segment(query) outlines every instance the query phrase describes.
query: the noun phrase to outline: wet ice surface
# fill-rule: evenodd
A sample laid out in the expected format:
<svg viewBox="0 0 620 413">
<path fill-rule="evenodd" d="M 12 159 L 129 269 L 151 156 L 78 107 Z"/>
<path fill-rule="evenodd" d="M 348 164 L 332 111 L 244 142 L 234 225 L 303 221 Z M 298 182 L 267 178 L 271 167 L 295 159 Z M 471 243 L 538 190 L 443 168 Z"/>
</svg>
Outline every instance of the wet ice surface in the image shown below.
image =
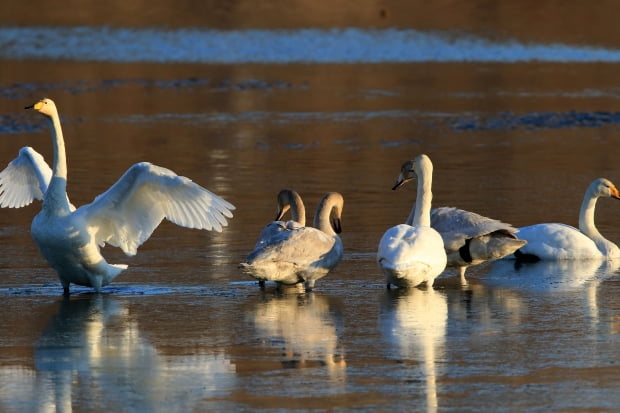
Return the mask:
<svg viewBox="0 0 620 413">
<path fill-rule="evenodd" d="M 69 154 L 69 196 L 79 206 L 105 190 L 134 162 L 149 160 L 188 176 L 236 205 L 235 217 L 221 235 L 192 231 L 164 223 L 131 259 L 108 245 L 104 252 L 111 262 L 128 263 L 130 268 L 98 296 L 85 287 L 73 287 L 70 299 L 61 297 L 62 287 L 29 238 L 29 224 L 40 205 L 0 213 L 0 410 L 215 411 L 341 410 L 380 411 L 612 411 L 620 404 L 619 385 L 620 280 L 616 266 L 597 262 L 515 265 L 508 260 L 468 269 L 469 284 L 461 287 L 454 271 L 445 271 L 433 290 L 387 291 L 373 256 L 383 230 L 405 219 L 416 194 L 412 186 L 391 192 L 401 162 L 425 151 L 434 160 L 434 205 L 454 205 L 520 226 L 555 221 L 576 225 L 579 205 L 587 184 L 600 175 L 620 183 L 615 160 L 618 112 L 616 65 L 514 64 L 295 65 L 192 65 L 92 64 L 63 61 L 46 62 L 46 72 L 37 65 L 8 60 L 3 67 L 12 77 L 0 84 L 0 151 L 3 164 L 11 161 L 21 146 L 31 145 L 51 159 L 49 133 L 42 119 L 21 109 L 43 95 L 53 97 L 60 108 Z M 302 294 L 291 288 L 278 293 L 272 284 L 263 291 L 236 268 L 266 222 L 273 218 L 276 192 L 286 186 L 299 190 L 312 217 L 317 202 L 326 191 L 340 191 L 345 199 L 343 222 L 344 261 L 310 293 Z M 603 234 L 618 243 L 617 202 L 603 198 L 597 205 L 596 222 Z"/>
<path fill-rule="evenodd" d="M 568 290 L 533 291 L 509 280 L 521 274 L 503 273 L 504 287 L 487 286 L 485 276 L 474 273 L 471 285 L 462 289 L 449 277 L 439 280 L 434 290 L 386 291 L 379 281 L 335 278 L 312 293 L 278 292 L 270 284 L 263 293 L 255 283 L 242 281 L 213 285 L 191 286 L 118 283 L 98 296 L 78 289 L 70 299 L 54 298 L 42 287 L 37 298 L 30 285 L 26 296 L 5 296 L 3 306 L 10 312 L 27 305 L 29 313 L 8 317 L 39 325 L 29 344 L 29 335 L 5 335 L 1 341 L 4 348 L 31 347 L 31 355 L 7 354 L 2 375 L 4 410 L 18 410 L 25 406 L 41 410 L 62 402 L 90 409 L 103 402 L 110 408 L 164 411 L 168 409 L 194 410 L 323 409 L 327 400 L 331 408 L 374 410 L 388 407 L 404 411 L 414 405 L 425 410 L 439 409 L 512 411 L 516 409 L 537 410 L 553 406 L 558 409 L 587 408 L 611 411 L 616 405 L 617 344 L 608 302 L 619 288 L 606 274 Z M 358 271 L 360 266 L 345 266 L 340 275 Z M 84 393 L 83 382 L 88 381 L 91 391 Z M 25 362 L 32 357 L 33 368 Z"/>
</svg>

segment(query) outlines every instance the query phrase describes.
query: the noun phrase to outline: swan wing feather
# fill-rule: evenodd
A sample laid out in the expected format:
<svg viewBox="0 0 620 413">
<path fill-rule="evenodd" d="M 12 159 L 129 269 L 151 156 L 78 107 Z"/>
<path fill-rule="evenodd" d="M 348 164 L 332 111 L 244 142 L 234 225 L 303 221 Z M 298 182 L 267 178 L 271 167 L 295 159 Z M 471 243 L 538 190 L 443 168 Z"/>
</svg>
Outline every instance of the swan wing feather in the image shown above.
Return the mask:
<svg viewBox="0 0 620 413">
<path fill-rule="evenodd" d="M 566 224 L 558 223 L 545 223 L 519 228 L 518 233 L 519 238 L 527 241 L 527 244 L 520 248 L 521 253 L 534 255 L 541 259 L 561 260 L 562 259 L 581 259 L 600 258 L 603 256 L 597 247 L 594 241 L 588 237 L 576 228 Z"/>
<path fill-rule="evenodd" d="M 18 208 L 31 204 L 35 199 L 42 200 L 51 179 L 52 171 L 44 159 L 42 155 L 30 147 L 23 147 L 16 158 L 12 160 L 0 174 L 0 207 Z"/>
<path fill-rule="evenodd" d="M 279 233 L 284 232 L 290 231 L 298 229 L 303 228 L 303 226 L 297 222 L 292 220 L 288 221 L 273 221 L 269 223 L 262 229 L 254 248 L 256 249 L 271 242 Z"/>
<path fill-rule="evenodd" d="M 442 207 L 431 210 L 431 226 L 439 232 L 443 238 L 446 250 L 451 251 L 457 250 L 464 245 L 466 240 L 498 232 L 505 236 L 516 238 L 515 234 L 518 230 L 509 224 L 468 211 L 463 210 L 453 207 Z"/>
<path fill-rule="evenodd" d="M 135 255 L 139 246 L 147 240 L 164 218 L 178 225 L 190 228 L 220 231 L 228 224 L 226 218 L 230 218 L 235 207 L 231 204 L 185 177 L 179 176 L 170 170 L 142 161 L 130 167 L 116 183 L 92 202 L 79 209 L 94 234 L 99 245 L 106 243 L 119 247 L 128 255 Z"/>
<path fill-rule="evenodd" d="M 296 267 L 301 268 L 312 265 L 326 256 L 334 247 L 337 242 L 337 237 L 330 236 L 321 231 L 311 227 L 302 227 L 296 229 L 280 231 L 276 233 L 268 240 L 264 240 L 263 244 L 254 249 L 247 257 L 246 262 L 253 264 L 263 261 L 272 261 L 276 262 L 283 261 L 294 263 Z M 343 254 L 340 250 L 339 255 Z"/>
</svg>

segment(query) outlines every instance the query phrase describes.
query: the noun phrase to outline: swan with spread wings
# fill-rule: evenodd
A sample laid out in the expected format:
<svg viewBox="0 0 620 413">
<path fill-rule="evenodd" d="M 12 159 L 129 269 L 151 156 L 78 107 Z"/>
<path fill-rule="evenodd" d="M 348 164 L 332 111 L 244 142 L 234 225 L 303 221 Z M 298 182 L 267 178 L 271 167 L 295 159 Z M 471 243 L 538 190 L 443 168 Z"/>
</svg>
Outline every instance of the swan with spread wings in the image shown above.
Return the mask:
<svg viewBox="0 0 620 413">
<path fill-rule="evenodd" d="M 70 202 L 66 192 L 67 178 L 67 165 L 64 140 L 57 108 L 53 100 L 45 98 L 25 109 L 34 109 L 48 118 L 52 134 L 54 156 L 52 169 L 48 166 L 43 157 L 30 147 L 21 148 L 18 155 L 0 174 L 0 206 L 17 208 L 30 204 L 35 198 L 43 201 L 42 209 L 35 217 L 31 226 L 31 233 L 42 254 L 56 271 L 67 295 L 71 283 L 94 288 L 98 292 L 128 267 L 123 264 L 109 264 L 101 254 L 100 249 L 106 243 L 120 248 L 129 256 L 135 255 L 139 246 L 147 240 L 164 218 L 182 227 L 220 231 L 227 225 L 227 218 L 232 218 L 233 205 L 183 176 L 179 176 L 170 170 L 145 162 L 137 163 L 130 167 L 115 184 L 89 204 L 76 208 Z"/>
</svg>

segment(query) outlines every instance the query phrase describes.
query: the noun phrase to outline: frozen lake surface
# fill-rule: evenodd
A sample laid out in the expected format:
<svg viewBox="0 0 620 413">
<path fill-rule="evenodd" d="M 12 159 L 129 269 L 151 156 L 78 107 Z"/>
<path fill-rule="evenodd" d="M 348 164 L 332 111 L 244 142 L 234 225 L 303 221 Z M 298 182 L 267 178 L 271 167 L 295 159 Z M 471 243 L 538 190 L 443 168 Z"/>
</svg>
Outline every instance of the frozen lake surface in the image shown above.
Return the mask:
<svg viewBox="0 0 620 413">
<path fill-rule="evenodd" d="M 332 11 L 340 23 L 327 28 L 292 20 L 299 27 L 278 26 L 278 18 L 253 28 L 244 1 L 233 10 L 218 9 L 204 26 L 197 25 L 193 8 L 183 13 L 160 0 L 143 19 L 160 19 L 161 24 L 126 24 L 124 9 L 83 17 L 70 8 L 61 16 L 48 9 L 50 22 L 39 21 L 45 6 L 36 15 L 24 14 L 20 6 L 0 17 L 0 57 L 3 67 L 0 88 L 0 164 L 6 164 L 27 144 L 51 160 L 50 132 L 42 118 L 21 108 L 47 95 L 59 106 L 68 153 L 68 190 L 73 204 L 83 205 L 108 188 L 134 162 L 151 161 L 190 178 L 236 205 L 235 216 L 223 233 L 200 232 L 163 223 L 131 259 L 109 245 L 103 252 L 111 263 L 128 263 L 130 268 L 98 296 L 84 287 L 72 287 L 72 297 L 63 299 L 61 285 L 30 239 L 30 223 L 41 204 L 0 211 L 0 411 L 441 411 L 468 412 L 616 411 L 620 401 L 620 278 L 614 262 L 540 263 L 517 267 L 504 260 L 468 269 L 467 286 L 461 286 L 456 272 L 448 268 L 432 290 L 387 291 L 374 257 L 382 232 L 406 219 L 416 194 L 412 185 L 392 192 L 402 162 L 425 152 L 434 162 L 433 205 L 456 206 L 520 226 L 543 222 L 578 224 L 578 212 L 587 184 L 601 176 L 620 184 L 617 160 L 620 84 L 617 44 L 601 40 L 605 24 L 593 25 L 591 34 L 578 37 L 574 26 L 552 25 L 516 10 L 476 20 L 485 3 L 432 15 L 431 26 L 405 26 L 399 11 L 382 9 L 380 25 L 335 3 Z M 289 187 L 302 194 L 310 219 L 322 194 L 334 190 L 344 194 L 343 262 L 308 294 L 268 286 L 264 292 L 236 266 L 252 248 L 262 227 L 274 217 L 277 191 Z M 613 242 L 620 242 L 617 201 L 600 199 L 595 218 L 600 232 Z M 554 22 L 572 22 L 585 10 L 563 11 Z M 471 31 L 458 19 L 472 12 Z M 406 3 L 401 10 L 433 7 Z M 272 1 L 255 12 L 265 17 Z"/>
</svg>

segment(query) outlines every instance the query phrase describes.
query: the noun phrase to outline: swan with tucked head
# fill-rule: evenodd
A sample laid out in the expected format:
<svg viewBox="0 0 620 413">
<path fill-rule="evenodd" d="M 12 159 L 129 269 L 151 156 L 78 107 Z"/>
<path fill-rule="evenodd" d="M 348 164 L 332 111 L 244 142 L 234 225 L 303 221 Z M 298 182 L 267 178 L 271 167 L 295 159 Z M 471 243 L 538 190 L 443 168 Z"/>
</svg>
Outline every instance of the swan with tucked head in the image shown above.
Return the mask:
<svg viewBox="0 0 620 413">
<path fill-rule="evenodd" d="M 612 182 L 604 178 L 595 179 L 588 187 L 583 198 L 579 215 L 579 230 L 569 225 L 558 223 L 547 223 L 537 224 L 520 228 L 517 235 L 528 243 L 513 254 L 517 259 L 533 261 L 540 260 L 604 259 L 614 260 L 620 258 L 620 250 L 617 245 L 605 238 L 598 230 L 595 225 L 594 218 L 596 203 L 599 197 L 608 197 L 620 200 L 620 193 Z"/>
<path fill-rule="evenodd" d="M 106 243 L 120 248 L 129 256 L 135 255 L 139 246 L 146 241 L 164 218 L 178 225 L 190 228 L 220 231 L 236 207 L 185 177 L 179 176 L 170 170 L 145 162 L 132 165 L 115 184 L 89 204 L 76 209 L 69 201 L 66 190 L 67 180 L 67 164 L 64 140 L 57 108 L 53 100 L 45 98 L 26 108 L 35 110 L 49 119 L 52 136 L 54 158 L 51 170 L 40 155 L 30 147 L 22 148 L 18 156 L 0 174 L 0 207 L 19 207 L 30 204 L 34 199 L 43 199 L 42 209 L 35 217 L 31 226 L 31 233 L 42 254 L 56 271 L 66 295 L 71 283 L 94 288 L 98 292 L 128 267 L 122 264 L 109 264 L 101 254 L 100 247 Z"/>
<path fill-rule="evenodd" d="M 440 234 L 430 226 L 431 222 L 430 216 L 432 196 L 432 178 L 433 166 L 429 157 L 423 154 L 403 165 L 394 189 L 398 188 L 408 181 L 417 177 L 417 197 L 412 210 L 410 224 L 401 224 L 387 230 L 380 241 L 377 256 L 377 261 L 385 276 L 388 289 L 392 284 L 401 287 L 415 287 L 421 284 L 425 283 L 427 287 L 432 287 L 435 278 L 443 272 L 447 263 L 447 259 L 443 241 Z"/>
<path fill-rule="evenodd" d="M 307 290 L 311 290 L 317 280 L 328 274 L 342 259 L 343 251 L 342 241 L 338 235 L 341 231 L 341 217 L 344 201 L 341 194 L 334 192 L 330 192 L 323 197 L 319 204 L 313 221 L 314 227 L 301 227 L 296 225 L 286 226 L 279 231 L 275 231 L 270 239 L 266 239 L 251 252 L 239 266 L 242 270 L 258 280 L 262 287 L 266 281 L 273 281 L 282 284 L 290 285 L 303 283 Z"/>
<path fill-rule="evenodd" d="M 296 191 L 288 189 L 282 189 L 277 196 L 277 212 L 275 220 L 266 225 L 261 232 L 258 240 L 254 248 L 257 248 L 272 239 L 277 233 L 298 228 L 305 226 L 306 220 L 305 207 L 300 196 Z M 291 220 L 285 222 L 283 219 L 285 215 L 289 210 L 291 213 Z"/>
</svg>

